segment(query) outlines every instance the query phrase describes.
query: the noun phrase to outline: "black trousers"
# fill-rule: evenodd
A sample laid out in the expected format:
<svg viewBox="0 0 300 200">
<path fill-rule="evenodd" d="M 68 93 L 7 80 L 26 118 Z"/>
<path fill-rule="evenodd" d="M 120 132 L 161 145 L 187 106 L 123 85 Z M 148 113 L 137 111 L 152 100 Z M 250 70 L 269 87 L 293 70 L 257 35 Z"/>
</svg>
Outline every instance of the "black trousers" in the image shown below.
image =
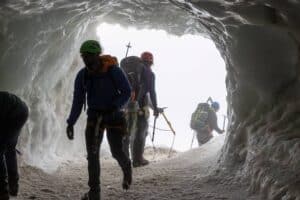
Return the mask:
<svg viewBox="0 0 300 200">
<path fill-rule="evenodd" d="M 141 162 L 143 158 L 144 151 L 146 138 L 148 134 L 148 128 L 149 124 L 148 123 L 148 118 L 150 118 L 146 115 L 138 115 L 137 120 L 137 124 L 136 122 L 137 128 L 135 134 L 132 136 L 134 137 L 133 139 L 132 154 L 132 158 L 133 162 Z"/>
<path fill-rule="evenodd" d="M 97 119 L 88 119 L 87 123 L 86 132 L 86 144 L 88 164 L 88 169 L 89 179 L 88 184 L 90 188 L 90 193 L 100 193 L 100 159 L 99 161 L 100 148 L 103 138 L 105 128 L 107 132 L 107 138 L 110 148 L 112 155 L 117 161 L 123 172 L 123 174 L 127 170 L 131 168 L 131 162 L 127 155 L 123 152 L 123 138 L 126 131 L 123 127 L 116 124 L 112 125 L 116 127 L 114 127 L 109 123 L 103 121 L 99 124 L 97 124 Z"/>
<path fill-rule="evenodd" d="M 127 127 L 128 131 L 127 129 L 128 134 L 124 137 L 123 142 L 123 150 L 126 154 L 129 158 L 130 157 L 130 153 L 131 151 L 131 158 L 133 158 L 133 143 L 137 128 L 137 116 L 138 118 L 137 112 L 128 112 L 126 115 Z M 130 152 L 129 151 L 130 148 Z"/>
<path fill-rule="evenodd" d="M 202 130 L 195 131 L 197 132 L 197 137 L 199 147 L 200 146 L 206 143 L 211 139 L 213 138 L 212 131 L 204 129 Z"/>
<path fill-rule="evenodd" d="M 19 177 L 16 151 L 16 147 L 21 130 L 23 126 L 27 120 L 28 116 L 28 109 L 25 104 L 21 105 L 5 119 L 5 124 L 1 123 L 0 138 L 0 195 L 8 194 L 8 187 L 18 187 L 18 183 Z"/>
</svg>

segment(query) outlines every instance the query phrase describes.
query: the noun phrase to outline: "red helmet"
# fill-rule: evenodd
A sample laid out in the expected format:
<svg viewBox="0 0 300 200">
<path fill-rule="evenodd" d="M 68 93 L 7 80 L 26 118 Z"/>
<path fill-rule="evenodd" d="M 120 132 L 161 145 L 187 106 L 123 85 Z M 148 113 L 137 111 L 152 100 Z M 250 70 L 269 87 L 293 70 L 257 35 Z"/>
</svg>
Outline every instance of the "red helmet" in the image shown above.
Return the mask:
<svg viewBox="0 0 300 200">
<path fill-rule="evenodd" d="M 147 62 L 153 63 L 153 57 L 152 53 L 145 51 L 147 52 L 143 52 L 141 55 L 141 59 L 144 61 L 148 61 Z"/>
</svg>

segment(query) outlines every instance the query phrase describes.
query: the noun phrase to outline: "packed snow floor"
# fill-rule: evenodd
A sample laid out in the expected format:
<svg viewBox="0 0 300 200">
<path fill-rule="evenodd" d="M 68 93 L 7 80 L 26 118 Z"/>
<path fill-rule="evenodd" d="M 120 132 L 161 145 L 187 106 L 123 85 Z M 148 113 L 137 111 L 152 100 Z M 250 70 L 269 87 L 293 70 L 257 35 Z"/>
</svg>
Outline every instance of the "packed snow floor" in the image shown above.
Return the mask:
<svg viewBox="0 0 300 200">
<path fill-rule="evenodd" d="M 106 157 L 101 159 L 102 171 L 101 170 L 102 194 L 102 199 L 107 200 L 208 200 L 223 200 L 227 199 L 232 200 L 255 200 L 259 198 L 253 196 L 249 196 L 246 183 L 239 182 L 230 175 L 219 170 L 215 170 L 219 152 L 222 144 L 220 139 L 215 139 L 201 147 L 184 153 L 173 153 L 172 157 L 168 159 L 168 150 L 162 149 L 157 149 L 154 157 L 152 148 L 147 148 L 146 157 L 152 161 L 150 165 L 142 168 L 134 168 L 134 181 L 130 191 L 124 191 L 121 187 L 122 175 L 120 169 L 117 164 L 113 159 Z M 87 166 L 85 158 L 81 163 L 66 163 L 62 166 L 53 174 L 47 174 L 40 170 L 32 167 L 21 167 L 20 194 L 18 200 L 34 199 L 49 200 L 65 200 L 70 199 L 75 200 L 79 200 L 82 194 L 88 190 L 87 181 Z"/>
</svg>

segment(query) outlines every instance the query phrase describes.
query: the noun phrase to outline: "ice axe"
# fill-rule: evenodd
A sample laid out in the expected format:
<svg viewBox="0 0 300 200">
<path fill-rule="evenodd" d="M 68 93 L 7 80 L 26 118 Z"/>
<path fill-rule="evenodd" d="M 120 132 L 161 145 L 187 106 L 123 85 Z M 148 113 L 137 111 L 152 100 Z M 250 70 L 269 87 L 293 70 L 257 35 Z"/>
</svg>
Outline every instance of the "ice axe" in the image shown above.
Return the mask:
<svg viewBox="0 0 300 200">
<path fill-rule="evenodd" d="M 170 129 L 173 133 L 175 136 L 175 131 L 172 126 L 168 119 L 167 118 L 164 112 L 164 110 L 168 107 L 162 107 L 164 108 L 159 108 L 160 111 L 158 112 L 162 114 L 165 120 L 170 128 Z M 158 116 L 155 116 L 153 126 L 152 141 L 153 143 L 155 134 L 156 127 L 156 123 Z"/>
<path fill-rule="evenodd" d="M 133 46 L 131 46 L 130 42 L 125 46 L 127 47 L 126 52 L 125 58 L 126 57 L 128 56 L 129 49 Z"/>
</svg>

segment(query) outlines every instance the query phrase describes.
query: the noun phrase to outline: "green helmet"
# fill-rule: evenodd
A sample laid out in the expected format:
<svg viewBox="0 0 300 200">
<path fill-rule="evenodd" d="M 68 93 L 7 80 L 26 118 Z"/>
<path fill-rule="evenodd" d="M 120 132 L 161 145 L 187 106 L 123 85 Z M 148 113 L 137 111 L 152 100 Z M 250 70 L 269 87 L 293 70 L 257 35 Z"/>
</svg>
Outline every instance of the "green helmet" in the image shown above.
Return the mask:
<svg viewBox="0 0 300 200">
<path fill-rule="evenodd" d="M 84 42 L 83 42 L 80 48 L 80 53 L 84 53 L 101 54 L 102 52 L 102 50 L 100 45 L 98 41 L 94 40 L 88 40 Z"/>
</svg>

